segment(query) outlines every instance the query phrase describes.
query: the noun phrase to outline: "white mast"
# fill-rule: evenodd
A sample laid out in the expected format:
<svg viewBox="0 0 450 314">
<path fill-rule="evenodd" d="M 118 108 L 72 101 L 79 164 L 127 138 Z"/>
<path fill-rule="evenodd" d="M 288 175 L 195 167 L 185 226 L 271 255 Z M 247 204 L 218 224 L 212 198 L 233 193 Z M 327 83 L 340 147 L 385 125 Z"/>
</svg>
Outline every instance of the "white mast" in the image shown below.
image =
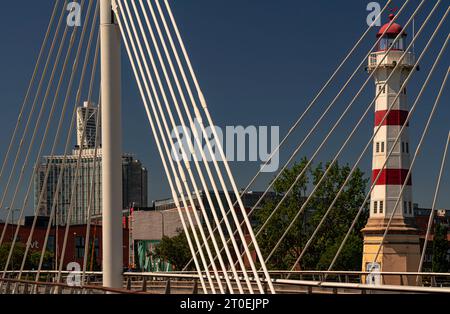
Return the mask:
<svg viewBox="0 0 450 314">
<path fill-rule="evenodd" d="M 101 31 L 101 67 L 102 145 L 102 165 L 103 207 L 102 212 L 103 222 L 102 226 L 103 234 L 103 286 L 111 288 L 123 288 L 123 249 L 122 226 L 122 164 L 121 117 L 121 72 L 120 43 L 120 31 L 115 19 L 112 9 L 113 0 L 100 0 Z"/>
</svg>

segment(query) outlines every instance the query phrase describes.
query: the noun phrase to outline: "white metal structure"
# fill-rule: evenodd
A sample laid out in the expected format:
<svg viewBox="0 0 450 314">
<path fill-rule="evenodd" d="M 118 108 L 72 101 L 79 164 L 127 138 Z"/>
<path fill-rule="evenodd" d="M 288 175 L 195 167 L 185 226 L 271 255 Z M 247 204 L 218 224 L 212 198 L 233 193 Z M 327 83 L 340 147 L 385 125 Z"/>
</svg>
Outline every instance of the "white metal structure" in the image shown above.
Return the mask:
<svg viewBox="0 0 450 314">
<path fill-rule="evenodd" d="M 113 14 L 111 0 L 100 0 L 101 64 L 101 88 L 102 110 L 102 149 L 103 213 L 103 283 L 105 287 L 114 288 L 120 288 L 122 284 L 123 261 L 122 216 L 122 176 L 121 113 L 121 58 L 120 31 Z"/>
</svg>

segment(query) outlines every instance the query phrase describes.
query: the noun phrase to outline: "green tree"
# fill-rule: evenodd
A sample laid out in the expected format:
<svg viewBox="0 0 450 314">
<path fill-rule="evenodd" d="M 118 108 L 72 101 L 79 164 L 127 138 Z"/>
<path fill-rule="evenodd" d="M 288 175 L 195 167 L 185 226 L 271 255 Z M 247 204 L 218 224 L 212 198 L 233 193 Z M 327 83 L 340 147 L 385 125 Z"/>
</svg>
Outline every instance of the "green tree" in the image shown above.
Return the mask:
<svg viewBox="0 0 450 314">
<path fill-rule="evenodd" d="M 434 234 L 433 245 L 432 270 L 433 272 L 444 273 L 449 272 L 449 263 L 447 260 L 447 255 L 449 248 L 449 244 L 447 240 L 448 226 L 443 224 L 437 224 L 435 228 Z"/>
<path fill-rule="evenodd" d="M 163 237 L 161 241 L 156 247 L 154 253 L 154 257 L 159 258 L 168 262 L 173 265 L 174 269 L 178 270 L 182 270 L 192 257 L 184 231 L 179 231 L 177 236 L 171 238 L 167 237 Z"/>
<path fill-rule="evenodd" d="M 17 243 L 14 247 L 11 257 L 9 266 L 8 270 L 16 270 L 20 269 L 23 258 L 25 251 L 25 246 L 21 243 Z M 6 243 L 1 246 L 0 247 L 0 268 L 1 270 L 5 269 L 5 267 L 11 248 L 11 243 Z"/>
<path fill-rule="evenodd" d="M 304 203 L 309 180 L 308 174 L 310 170 L 305 168 L 308 162 L 305 158 L 301 162 L 297 163 L 290 169 L 286 169 L 281 175 L 279 179 L 274 182 L 273 187 L 276 196 L 272 199 L 267 200 L 260 209 L 255 211 L 255 216 L 257 223 L 256 230 L 260 230 L 268 218 L 273 215 L 269 222 L 260 234 L 257 240 L 264 256 L 267 257 L 293 219 Z M 286 269 L 293 264 L 301 252 L 301 248 L 307 240 L 305 237 L 305 223 L 304 219 L 299 219 L 284 240 L 269 262 L 268 269 Z M 298 181 L 292 191 L 286 198 L 282 205 L 274 214 L 274 209 L 284 196 L 297 177 L 305 169 L 305 174 Z"/>
<path fill-rule="evenodd" d="M 8 269 L 11 270 L 19 270 L 21 266 L 25 252 L 26 246 L 22 243 L 16 243 L 12 252 L 12 253 Z M 36 269 L 38 268 L 41 255 L 41 252 L 30 252 L 27 256 L 25 263 L 25 269 Z M 0 268 L 2 271 L 5 267 L 11 248 L 12 243 L 6 243 L 0 246 Z M 45 270 L 45 265 L 49 265 L 52 258 L 53 258 L 53 254 L 47 251 L 46 250 L 44 257 L 43 264 Z"/>
<path fill-rule="evenodd" d="M 368 180 L 364 176 L 363 172 L 357 169 L 352 175 L 308 249 L 304 254 L 300 264 L 300 269 L 327 269 L 329 266 L 365 197 L 365 192 Z M 268 263 L 269 268 L 282 270 L 291 268 L 300 255 L 304 247 L 333 201 L 351 170 L 347 165 L 342 167 L 335 163 L 324 178 L 312 196 L 303 213 L 297 220 L 288 234 Z M 313 168 L 306 169 L 305 173 L 265 228 L 258 239 L 263 255 L 267 257 L 288 226 L 305 202 L 309 192 L 316 186 L 330 166 L 329 162 L 324 168 L 322 163 Z M 368 213 L 365 209 L 345 246 L 336 264 L 334 269 L 359 270 L 361 266 L 363 239 L 360 231 L 367 222 Z M 304 158 L 290 169 L 286 170 L 274 184 L 274 190 L 277 195 L 274 200 L 268 202 L 260 209 L 256 213 L 259 229 L 273 212 L 276 205 L 285 194 L 298 175 L 304 170 L 308 160 Z"/>
</svg>

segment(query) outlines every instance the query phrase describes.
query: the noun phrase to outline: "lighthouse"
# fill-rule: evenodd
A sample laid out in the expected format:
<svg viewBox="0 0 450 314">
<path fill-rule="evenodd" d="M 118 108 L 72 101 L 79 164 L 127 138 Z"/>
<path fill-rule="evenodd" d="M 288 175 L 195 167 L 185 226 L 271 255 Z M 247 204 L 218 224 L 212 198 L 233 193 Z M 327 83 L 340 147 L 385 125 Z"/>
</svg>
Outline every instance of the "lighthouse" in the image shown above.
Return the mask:
<svg viewBox="0 0 450 314">
<path fill-rule="evenodd" d="M 403 85 L 410 72 L 414 70 L 415 57 L 413 53 L 409 52 L 402 58 L 405 53 L 407 35 L 400 24 L 390 22 L 381 27 L 377 35 L 379 42 L 376 49 L 369 57 L 368 71 L 374 75 L 376 95 L 379 95 L 375 103 L 374 132 L 379 128 L 373 143 L 372 180 L 375 186 L 371 194 L 370 211 L 370 217 L 366 226 L 362 231 L 364 236 L 363 271 L 400 272 L 417 272 L 420 258 L 420 251 L 418 231 L 415 225 L 413 200 L 412 179 L 406 180 L 410 165 L 410 156 L 412 149 L 408 134 L 408 123 L 399 140 L 395 142 L 402 128 L 405 124 L 409 112 L 408 99 L 408 89 Z M 372 275 L 367 277 L 368 283 L 391 284 L 415 284 L 415 276 L 382 276 L 375 277 Z M 397 207 L 385 241 L 381 244 L 382 238 L 399 197 L 400 201 Z M 380 245 L 382 245 L 378 259 L 373 263 Z M 406 182 L 406 187 L 402 195 L 400 195 L 402 187 Z M 387 156 L 394 146 L 394 149 L 390 157 Z M 395 17 L 391 13 L 390 20 Z"/>
</svg>

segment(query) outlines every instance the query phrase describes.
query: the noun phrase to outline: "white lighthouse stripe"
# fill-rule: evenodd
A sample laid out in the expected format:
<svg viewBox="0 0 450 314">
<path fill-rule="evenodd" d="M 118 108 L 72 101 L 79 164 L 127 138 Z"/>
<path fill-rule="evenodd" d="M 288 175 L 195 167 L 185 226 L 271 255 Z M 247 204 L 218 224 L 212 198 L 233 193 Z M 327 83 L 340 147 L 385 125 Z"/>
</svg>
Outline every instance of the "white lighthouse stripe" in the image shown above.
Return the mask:
<svg viewBox="0 0 450 314">
<path fill-rule="evenodd" d="M 406 95 L 400 95 L 393 105 L 395 98 L 396 94 L 386 95 L 381 94 L 377 100 L 375 104 L 375 111 L 378 111 L 389 110 L 389 109 L 392 103 L 393 104 L 392 108 L 390 109 L 395 110 L 408 110 L 408 106 L 407 97 Z"/>
<path fill-rule="evenodd" d="M 380 128 L 379 132 L 376 134 L 375 139 L 383 138 L 387 138 L 387 137 L 393 140 L 395 140 L 400 132 L 401 130 L 401 126 L 399 125 L 382 125 Z M 408 136 L 408 129 L 406 128 L 402 134 L 402 138 L 407 138 Z M 374 128 L 374 132 L 375 132 L 377 128 Z"/>
<path fill-rule="evenodd" d="M 404 154 L 392 154 L 386 164 L 385 169 L 409 169 L 410 167 L 410 160 L 408 156 Z M 386 157 L 384 156 L 380 156 L 376 155 L 373 157 L 372 168 L 373 170 L 378 169 L 382 169 L 382 168 L 385 163 Z"/>
<path fill-rule="evenodd" d="M 399 196 L 402 187 L 398 185 L 379 185 L 375 186 L 371 194 L 372 195 L 372 199 L 382 199 L 380 200 L 391 198 L 396 198 Z M 410 200 L 412 199 L 412 187 L 410 186 L 406 186 L 403 194 L 403 198 Z"/>
</svg>

